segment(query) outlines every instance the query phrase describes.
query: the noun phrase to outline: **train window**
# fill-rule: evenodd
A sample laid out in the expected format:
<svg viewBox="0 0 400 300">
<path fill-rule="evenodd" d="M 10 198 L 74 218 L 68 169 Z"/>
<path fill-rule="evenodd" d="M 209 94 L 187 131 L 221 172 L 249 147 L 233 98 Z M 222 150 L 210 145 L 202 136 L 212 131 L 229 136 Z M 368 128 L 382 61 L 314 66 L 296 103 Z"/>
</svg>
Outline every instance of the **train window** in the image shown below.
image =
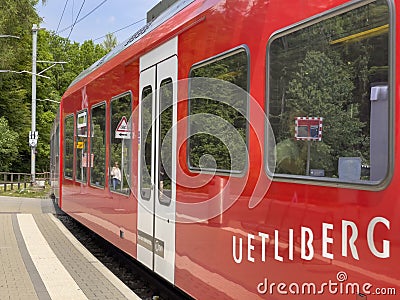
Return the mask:
<svg viewBox="0 0 400 300">
<path fill-rule="evenodd" d="M 75 137 L 76 145 L 75 149 L 76 155 L 76 180 L 82 182 L 86 182 L 87 178 L 88 159 L 87 158 L 88 154 L 87 143 L 88 136 L 87 135 L 88 130 L 87 129 L 87 110 L 84 110 L 77 113 L 76 126 L 77 130 L 76 131 L 76 139 Z"/>
<path fill-rule="evenodd" d="M 386 0 L 369 1 L 363 6 L 349 6 L 343 12 L 337 11 L 330 17 L 325 16 L 280 33 L 273 37 L 269 45 L 268 56 L 268 115 L 276 140 L 276 163 L 275 176 L 331 181 L 358 183 L 377 184 L 386 178 L 389 170 L 390 100 L 390 13 Z"/>
<path fill-rule="evenodd" d="M 141 126 L 140 149 L 145 150 L 141 152 L 140 162 L 141 168 L 140 186 L 142 199 L 146 200 L 150 200 L 151 194 L 152 183 L 151 182 L 151 171 L 152 137 L 153 132 L 152 119 L 152 95 L 153 91 L 151 86 L 147 86 L 143 88 L 142 92 L 141 121 Z"/>
<path fill-rule="evenodd" d="M 74 147 L 74 115 L 68 115 L 64 120 L 64 153 L 64 177 L 72 179 L 73 177 L 73 169 Z"/>
<path fill-rule="evenodd" d="M 57 115 L 51 134 L 51 153 L 50 151 L 51 159 L 50 172 L 52 173 L 50 174 L 51 180 L 51 185 L 52 189 L 57 196 L 56 188 L 58 185 L 58 180 L 60 175 L 59 172 L 59 145 L 59 116 Z"/>
<path fill-rule="evenodd" d="M 164 205 L 170 205 L 171 201 L 171 179 L 170 177 L 172 173 L 172 135 L 173 113 L 173 90 L 172 79 L 168 78 L 163 80 L 160 85 L 160 148 L 161 150 L 159 172 L 159 187 L 160 193 L 159 202 Z"/>
<path fill-rule="evenodd" d="M 247 140 L 248 130 L 246 121 L 248 102 L 248 69 L 249 65 L 247 51 L 243 47 L 193 66 L 190 73 L 189 108 L 189 124 L 188 157 L 189 168 L 194 171 L 206 171 L 228 173 L 241 173 L 247 168 Z"/>
<path fill-rule="evenodd" d="M 106 168 L 105 164 L 106 152 L 106 128 L 105 130 L 106 122 L 106 105 L 107 104 L 103 103 L 92 108 L 91 113 L 90 144 L 90 157 L 87 157 L 87 162 L 90 166 L 90 183 L 94 186 L 100 187 L 104 187 L 105 183 L 105 172 Z"/>
<path fill-rule="evenodd" d="M 130 92 L 114 98 L 111 102 L 111 106 L 110 108 L 111 112 L 110 157 L 110 190 L 125 194 L 129 194 L 130 189 L 129 188 L 128 181 L 130 172 L 129 165 L 129 158 L 128 143 L 130 139 L 130 128 L 128 124 L 131 114 L 132 98 Z"/>
</svg>

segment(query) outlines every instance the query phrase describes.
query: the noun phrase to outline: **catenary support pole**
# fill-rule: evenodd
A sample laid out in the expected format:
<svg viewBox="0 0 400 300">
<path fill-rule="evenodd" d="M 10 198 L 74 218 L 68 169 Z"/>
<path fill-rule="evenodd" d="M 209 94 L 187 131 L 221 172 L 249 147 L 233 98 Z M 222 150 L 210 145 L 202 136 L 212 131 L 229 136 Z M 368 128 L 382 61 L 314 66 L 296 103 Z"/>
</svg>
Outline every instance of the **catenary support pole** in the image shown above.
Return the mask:
<svg viewBox="0 0 400 300">
<path fill-rule="evenodd" d="M 33 24 L 32 31 L 32 114 L 31 133 L 31 137 L 37 141 L 36 124 L 36 71 L 37 49 L 37 35 L 39 28 L 36 24 Z M 31 144 L 31 180 L 34 185 L 36 177 L 35 168 L 36 152 L 36 148 L 37 144 L 35 143 Z"/>
</svg>

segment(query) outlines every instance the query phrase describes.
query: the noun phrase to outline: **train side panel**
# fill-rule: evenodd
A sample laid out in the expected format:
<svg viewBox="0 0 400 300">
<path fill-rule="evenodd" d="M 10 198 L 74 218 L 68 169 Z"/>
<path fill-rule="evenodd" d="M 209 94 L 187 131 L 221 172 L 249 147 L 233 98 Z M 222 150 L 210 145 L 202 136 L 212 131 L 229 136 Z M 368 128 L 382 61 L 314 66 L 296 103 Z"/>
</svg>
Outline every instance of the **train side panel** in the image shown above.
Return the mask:
<svg viewBox="0 0 400 300">
<path fill-rule="evenodd" d="M 148 63 L 148 68 L 140 69 L 140 59 L 173 40 L 177 40 L 178 87 L 176 141 L 176 198 L 175 231 L 174 270 L 168 280 L 196 299 L 277 299 L 303 297 L 319 299 L 355 299 L 357 294 L 367 295 L 369 299 L 378 299 L 384 292 L 386 297 L 400 288 L 400 273 L 394 266 L 400 261 L 397 183 L 400 175 L 396 163 L 398 144 L 396 116 L 399 112 L 397 102 L 397 1 L 310 1 L 194 1 L 194 2 L 69 88 L 63 98 L 60 116 L 60 165 L 62 209 L 133 257 L 142 260 L 137 250 L 149 252 L 151 270 L 154 266 L 153 260 L 162 260 L 166 250 L 162 241 L 138 228 L 138 207 L 143 200 L 140 193 L 148 193 L 160 201 L 162 195 L 150 190 L 160 187 L 160 166 L 139 159 L 146 146 L 141 128 L 138 105 L 142 98 L 141 73 L 159 66 L 167 57 Z M 195 158 L 212 153 L 218 159 L 225 150 L 215 151 L 216 143 L 197 153 L 206 143 L 190 136 L 194 129 L 189 116 L 201 110 L 190 97 L 192 87 L 186 79 L 206 76 L 233 82 L 248 93 L 240 116 L 224 109 L 235 116 L 232 125 L 238 128 L 250 154 L 227 166 L 238 169 L 202 170 Z M 133 103 L 124 116 L 133 120 L 131 143 L 129 149 L 129 195 L 112 190 L 110 167 L 124 154 L 121 141 L 115 141 L 115 120 L 123 116 L 115 111 L 113 101 L 128 93 Z M 323 117 L 322 139 L 311 142 L 297 140 L 299 128 L 294 121 L 298 118 Z M 219 105 L 209 99 L 225 91 L 208 84 L 203 101 L 218 110 Z M 140 174 L 147 166 L 154 178 L 148 192 L 143 189 Z M 265 116 L 269 116 L 276 144 L 272 147 Z M 332 94 L 339 95 L 336 104 L 317 110 L 318 103 L 331 103 Z M 337 140 L 329 143 L 330 133 L 340 127 Z M 163 222 L 171 220 L 151 212 L 151 218 Z M 348 179 L 353 168 L 361 171 L 355 178 Z M 321 36 L 329 39 L 320 51 Z M 271 158 L 277 159 L 275 169 L 270 167 Z M 95 169 L 102 156 L 102 170 Z M 317 84 L 321 79 L 332 78 L 322 85 Z M 306 81 L 313 71 L 316 75 L 312 80 Z M 153 153 L 161 146 L 154 142 Z M 381 173 L 375 180 L 376 169 Z"/>
<path fill-rule="evenodd" d="M 177 224 L 176 285 L 200 299 L 214 298 L 219 299 L 278 299 L 295 297 L 303 292 L 308 297 L 334 299 L 340 294 L 341 299 L 354 299 L 356 291 L 373 299 L 379 299 L 380 288 L 386 293 L 393 293 L 400 287 L 399 274 L 391 265 L 399 261 L 397 230 L 399 223 L 396 217 L 398 199 L 395 186 L 398 179 L 398 173 L 393 159 L 381 186 L 370 187 L 360 185 L 325 183 L 293 177 L 288 179 L 276 176 L 264 197 L 255 208 L 251 204 L 261 181 L 267 186 L 271 179 L 265 172 L 265 141 L 256 130 L 250 131 L 250 159 L 246 174 L 242 178 L 215 176 L 208 184 L 197 190 L 183 187 L 178 189 L 178 214 L 186 211 L 183 204 L 203 202 L 213 198 L 219 193 L 225 197 L 225 201 L 237 193 L 231 186 L 225 189 L 229 180 L 233 186 L 244 185 L 243 191 L 234 204 L 220 216 L 204 221 Z M 285 3 L 273 1 L 253 4 L 243 1 L 232 2 L 223 0 L 214 10 L 205 16 L 205 20 L 180 36 L 180 59 L 186 63 L 180 66 L 180 78 L 186 78 L 198 63 L 245 45 L 249 50 L 250 93 L 258 104 L 250 103 L 250 123 L 258 128 L 264 125 L 257 120 L 257 105 L 268 110 L 268 50 L 271 37 L 289 26 L 302 28 L 309 18 L 317 20 L 318 15 L 334 16 L 338 11 L 347 11 L 346 1 L 293 1 Z M 398 42 L 392 41 L 387 60 L 392 63 L 388 77 L 391 84 L 397 87 L 394 46 Z M 394 111 L 387 112 L 377 125 L 387 129 L 382 133 L 397 141 L 396 134 L 387 127 L 386 123 L 396 126 L 389 121 Z M 384 16 L 392 28 L 390 39 L 394 38 L 397 26 L 393 21 L 397 14 L 391 2 L 386 8 L 393 17 Z M 180 155 L 180 165 L 187 166 L 188 150 L 185 143 Z M 179 117 L 183 119 L 189 115 L 190 106 L 182 104 Z M 178 174 L 178 182 L 189 174 L 193 175 L 193 170 L 185 169 L 185 173 Z M 390 89 L 393 105 L 397 112 L 395 88 Z M 396 153 L 394 148 L 384 154 L 387 162 L 389 156 Z M 179 135 L 185 140 L 190 134 L 186 131 Z M 200 180 L 193 179 L 192 186 L 197 186 Z M 387 146 L 394 144 L 386 140 Z M 196 50 L 191 46 L 196 42 Z"/>
<path fill-rule="evenodd" d="M 78 115 L 83 112 L 87 113 L 87 124 L 91 124 L 92 110 L 97 107 L 99 102 L 104 105 L 106 113 L 101 121 L 104 128 L 104 140 L 100 143 L 103 153 L 99 152 L 103 159 L 103 181 L 100 185 L 90 177 L 94 172 L 86 166 L 97 163 L 94 157 L 87 160 L 82 156 L 82 161 L 77 161 L 78 157 L 84 152 L 77 148 L 78 140 L 85 144 L 81 146 L 87 151 L 93 147 L 99 147 L 99 145 L 90 145 L 90 141 L 94 141 L 93 136 L 96 132 L 96 128 L 90 128 L 88 132 L 95 131 L 93 133 L 79 134 L 77 127 L 82 125 L 76 124 L 75 128 L 73 150 L 72 176 L 63 176 L 62 189 L 63 196 L 62 209 L 70 215 L 131 255 L 136 258 L 136 233 L 137 203 L 132 193 L 127 192 L 131 183 L 135 184 L 134 178 L 130 183 L 125 180 L 125 186 L 118 185 L 122 190 L 113 190 L 111 179 L 111 169 L 116 159 L 121 160 L 121 141 L 111 149 L 110 142 L 115 136 L 115 127 L 113 133 L 107 128 L 110 123 L 112 103 L 120 97 L 131 97 L 131 108 L 116 115 L 119 122 L 123 115 L 129 120 L 133 111 L 136 107 L 138 102 L 137 90 L 138 86 L 138 61 L 136 60 L 127 65 L 117 67 L 98 81 L 87 83 L 83 89 L 79 90 L 63 99 L 64 107 L 62 114 L 63 119 L 74 114 L 74 122 L 77 123 Z M 136 161 L 129 161 L 129 169 L 137 169 Z M 77 178 L 77 169 L 82 168 L 84 177 Z M 92 134 L 92 139 L 87 139 L 87 134 Z M 107 88 L 103 86 L 106 81 Z"/>
</svg>

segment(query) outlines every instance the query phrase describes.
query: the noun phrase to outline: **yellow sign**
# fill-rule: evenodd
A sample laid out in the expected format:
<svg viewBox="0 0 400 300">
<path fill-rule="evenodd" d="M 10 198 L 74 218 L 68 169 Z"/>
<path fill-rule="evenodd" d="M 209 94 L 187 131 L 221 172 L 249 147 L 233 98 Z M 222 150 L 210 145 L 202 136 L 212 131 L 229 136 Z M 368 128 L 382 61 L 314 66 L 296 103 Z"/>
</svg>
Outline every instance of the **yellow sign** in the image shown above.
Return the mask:
<svg viewBox="0 0 400 300">
<path fill-rule="evenodd" d="M 84 147 L 84 142 L 77 142 L 76 148 L 79 149 L 83 149 Z"/>
</svg>

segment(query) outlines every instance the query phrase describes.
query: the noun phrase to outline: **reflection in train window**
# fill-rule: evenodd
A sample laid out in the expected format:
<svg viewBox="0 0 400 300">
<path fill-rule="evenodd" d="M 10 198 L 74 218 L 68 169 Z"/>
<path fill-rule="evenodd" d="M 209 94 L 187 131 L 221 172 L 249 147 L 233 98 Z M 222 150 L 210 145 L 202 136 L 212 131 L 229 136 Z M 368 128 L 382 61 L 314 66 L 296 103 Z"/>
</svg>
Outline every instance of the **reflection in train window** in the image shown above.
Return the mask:
<svg viewBox="0 0 400 300">
<path fill-rule="evenodd" d="M 168 78 L 163 80 L 160 85 L 160 153 L 159 176 L 159 189 L 160 193 L 159 202 L 165 205 L 170 205 L 171 201 L 171 194 L 172 158 L 172 135 L 173 113 L 173 88 L 172 79 Z"/>
<path fill-rule="evenodd" d="M 140 162 L 141 169 L 140 184 L 141 193 L 142 199 L 146 200 L 150 200 L 151 194 L 152 183 L 151 182 L 151 171 L 152 139 L 153 130 L 152 121 L 152 86 L 147 86 L 142 89 L 141 117 L 140 146 L 141 151 Z"/>
<path fill-rule="evenodd" d="M 335 15 L 329 18 L 325 16 L 320 20 L 307 26 L 303 24 L 301 28 L 293 28 L 274 37 L 270 44 L 268 54 L 269 65 L 268 84 L 268 115 L 276 140 L 276 175 L 357 183 L 378 183 L 387 177 L 389 158 L 389 140 L 390 76 L 389 51 L 390 15 L 386 1 L 379 0 Z"/>
<path fill-rule="evenodd" d="M 241 173 L 247 168 L 247 125 L 246 118 L 247 114 L 248 98 L 246 91 L 248 91 L 248 56 L 245 49 L 241 48 L 194 66 L 190 73 L 189 110 L 188 162 L 191 170 L 217 171 L 225 173 Z"/>
<path fill-rule="evenodd" d="M 86 182 L 87 178 L 87 167 L 88 167 L 86 158 L 87 156 L 87 116 L 87 110 L 84 110 L 77 113 L 76 126 L 77 130 L 76 131 L 76 145 L 75 149 L 76 153 L 76 181 Z"/>
<path fill-rule="evenodd" d="M 90 166 L 90 181 L 91 185 L 99 187 L 104 187 L 105 183 L 105 174 L 106 166 L 105 168 L 106 148 L 106 131 L 105 127 L 106 123 L 106 105 L 107 104 L 103 103 L 99 105 L 92 108 L 91 113 L 90 144 L 90 156 L 84 154 L 83 161 L 85 164 Z"/>
<path fill-rule="evenodd" d="M 60 160 L 59 153 L 60 146 L 59 135 L 59 115 L 57 115 L 56 119 L 56 123 L 54 123 L 58 125 L 54 128 L 54 124 L 51 133 L 51 138 L 50 165 L 50 174 L 51 186 L 54 187 L 58 186 L 58 180 L 60 175 L 59 172 L 59 165 Z"/>
<path fill-rule="evenodd" d="M 64 120 L 64 153 L 64 177 L 73 179 L 73 169 L 74 147 L 74 115 L 68 115 Z"/>
<path fill-rule="evenodd" d="M 119 165 L 120 173 L 119 175 L 117 170 L 116 174 L 110 173 L 110 190 L 126 194 L 129 194 L 130 189 L 129 188 L 128 181 L 130 173 L 129 170 L 129 158 L 128 143 L 131 137 L 131 135 L 129 123 L 131 115 L 131 94 L 129 93 L 117 97 L 111 101 L 111 132 L 110 141 L 111 139 L 110 148 L 110 164 L 109 168 L 111 173 L 113 168 L 117 164 Z M 113 180 L 114 176 L 118 180 Z"/>
</svg>

